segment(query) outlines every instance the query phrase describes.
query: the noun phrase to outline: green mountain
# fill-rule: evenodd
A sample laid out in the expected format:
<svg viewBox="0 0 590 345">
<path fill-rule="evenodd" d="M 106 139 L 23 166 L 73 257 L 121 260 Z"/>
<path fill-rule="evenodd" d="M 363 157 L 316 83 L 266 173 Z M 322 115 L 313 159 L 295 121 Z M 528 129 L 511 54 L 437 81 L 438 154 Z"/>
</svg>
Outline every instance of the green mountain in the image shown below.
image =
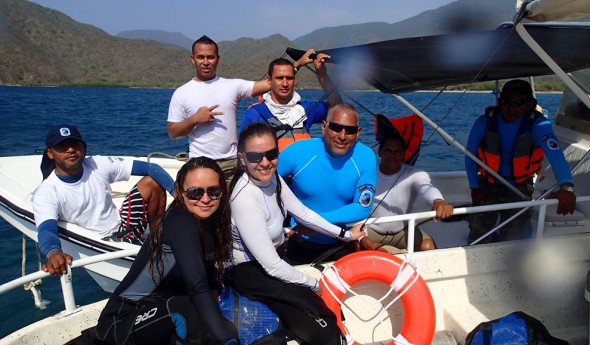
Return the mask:
<svg viewBox="0 0 590 345">
<path fill-rule="evenodd" d="M 190 52 L 179 46 L 157 42 L 157 37 L 146 36 L 142 39 L 130 39 L 115 37 L 95 27 L 77 22 L 60 12 L 23 0 L 0 0 L 0 84 L 13 85 L 81 85 L 120 86 L 154 86 L 177 87 L 194 76 L 194 67 L 190 60 Z M 219 42 L 221 59 L 218 71 L 221 76 L 257 80 L 264 77 L 269 61 L 283 55 L 285 48 L 294 44 L 282 35 L 273 35 L 263 39 L 244 38 L 229 42 Z M 319 87 L 314 73 L 300 73 L 297 86 L 309 88 Z"/>
<path fill-rule="evenodd" d="M 93 26 L 77 22 L 62 13 L 25 0 L 0 0 L 0 85 L 75 85 L 177 87 L 193 77 L 195 72 L 187 48 L 192 42 L 182 34 L 157 31 L 140 30 L 118 34 L 127 38 L 113 36 Z M 354 45 L 395 38 L 439 34 L 467 28 L 491 29 L 512 17 L 514 0 L 459 0 L 452 3 L 397 23 L 369 23 L 320 29 L 292 41 L 278 34 L 262 39 L 243 38 L 233 41 L 218 42 L 221 56 L 218 72 L 220 76 L 256 80 L 264 78 L 269 61 L 284 55 L 286 47 L 323 49 Z M 298 88 L 319 88 L 315 74 L 304 70 L 297 75 Z"/>
<path fill-rule="evenodd" d="M 392 24 L 381 22 L 340 26 L 319 29 L 292 41 L 299 47 L 313 47 L 317 49 L 323 49 L 348 46 L 407 37 L 415 37 L 449 33 L 457 30 L 474 29 L 493 29 L 503 22 L 512 20 L 515 9 L 515 0 L 459 0 L 449 4 L 420 14 L 402 21 Z"/>
<path fill-rule="evenodd" d="M 162 43 L 165 43 L 182 47 L 189 51 L 190 51 L 194 40 L 189 38 L 185 36 L 179 32 L 173 32 L 175 33 L 159 30 L 131 30 L 129 31 L 124 31 L 117 34 L 116 37 L 130 39 L 138 39 L 151 40 Z"/>
<path fill-rule="evenodd" d="M 191 77 L 192 69 L 186 51 L 180 48 L 149 41 L 129 40 L 116 38 L 95 27 L 79 23 L 59 12 L 22 0 L 0 0 L 0 7 L 0 80 L 6 84 L 45 85 L 49 84 L 120 85 L 138 86 L 143 85 L 173 85 Z"/>
</svg>

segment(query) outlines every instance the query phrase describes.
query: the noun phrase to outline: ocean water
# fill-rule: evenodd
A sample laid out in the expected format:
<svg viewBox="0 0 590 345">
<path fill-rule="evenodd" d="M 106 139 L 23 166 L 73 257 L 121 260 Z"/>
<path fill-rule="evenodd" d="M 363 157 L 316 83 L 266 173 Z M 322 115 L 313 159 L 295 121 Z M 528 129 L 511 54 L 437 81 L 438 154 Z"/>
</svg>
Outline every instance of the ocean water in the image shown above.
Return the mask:
<svg viewBox="0 0 590 345">
<path fill-rule="evenodd" d="M 0 156 L 41 154 L 44 147 L 44 138 L 50 126 L 59 123 L 71 123 L 78 127 L 88 144 L 88 154 L 144 156 L 151 152 L 158 151 L 173 155 L 186 149 L 186 139 L 172 140 L 167 136 L 166 124 L 168 105 L 174 89 L 108 88 L 22 87 L 0 87 Z M 495 103 L 494 95 L 490 93 L 470 93 L 450 92 L 438 96 L 433 92 L 416 92 L 402 95 L 420 109 L 458 142 L 465 145 L 469 131 L 476 117 L 482 114 L 484 108 Z M 63 310 L 59 278 L 45 278 L 40 288 L 44 299 L 52 301 L 44 311 L 36 309 L 30 292 L 18 289 L 0 296 L 0 304 L 4 311 L 0 320 L 0 338 L 19 328 Z M 351 91 L 343 95 L 344 101 L 354 104 L 360 111 L 362 130 L 360 140 L 375 149 L 373 114 L 382 113 L 391 118 L 412 113 L 391 95 L 368 91 Z M 421 153 L 416 165 L 428 171 L 450 171 L 463 169 L 463 154 L 425 124 L 425 131 Z M 0 269 L 0 281 L 4 283 L 21 276 L 22 234 L 0 217 L 0 260 L 3 264 Z M 85 304 L 108 297 L 83 269 L 75 269 L 74 274 L 75 297 L 78 304 Z M 560 94 L 538 94 L 539 103 L 553 116 L 559 104 Z M 27 239 L 26 250 L 26 272 L 31 273 L 38 269 L 37 256 L 34 243 Z M 318 100 L 322 95 L 320 91 L 305 90 L 300 92 L 305 100 Z M 256 100 L 241 101 L 237 110 L 239 119 L 247 106 Z M 320 126 L 316 125 L 311 134 L 320 135 Z"/>
</svg>

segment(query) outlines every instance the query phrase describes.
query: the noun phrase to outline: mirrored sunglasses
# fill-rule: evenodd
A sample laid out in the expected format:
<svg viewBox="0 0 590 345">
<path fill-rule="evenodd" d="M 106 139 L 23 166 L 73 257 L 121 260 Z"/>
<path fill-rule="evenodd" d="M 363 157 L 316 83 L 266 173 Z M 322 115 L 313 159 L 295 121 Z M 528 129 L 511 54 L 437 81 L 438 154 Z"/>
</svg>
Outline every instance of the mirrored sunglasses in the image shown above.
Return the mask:
<svg viewBox="0 0 590 345">
<path fill-rule="evenodd" d="M 185 190 L 184 192 L 187 197 L 192 200 L 200 200 L 204 196 L 205 192 L 211 200 L 217 200 L 221 198 L 222 194 L 222 190 L 221 186 L 212 186 L 207 188 L 197 187 L 191 187 Z"/>
<path fill-rule="evenodd" d="M 501 98 L 500 101 L 502 105 L 506 106 L 515 105 L 519 107 L 523 107 L 526 104 L 528 100 L 517 98 Z"/>
<path fill-rule="evenodd" d="M 333 131 L 337 133 L 339 133 L 344 129 L 346 134 L 348 135 L 357 134 L 359 130 L 359 127 L 350 125 L 350 126 L 343 125 L 336 123 L 332 122 L 328 122 L 328 128 Z"/>
<path fill-rule="evenodd" d="M 244 152 L 245 157 L 248 162 L 255 163 L 260 163 L 265 156 L 269 162 L 270 161 L 271 161 L 278 158 L 279 152 L 277 148 L 275 148 L 264 152 Z"/>
</svg>

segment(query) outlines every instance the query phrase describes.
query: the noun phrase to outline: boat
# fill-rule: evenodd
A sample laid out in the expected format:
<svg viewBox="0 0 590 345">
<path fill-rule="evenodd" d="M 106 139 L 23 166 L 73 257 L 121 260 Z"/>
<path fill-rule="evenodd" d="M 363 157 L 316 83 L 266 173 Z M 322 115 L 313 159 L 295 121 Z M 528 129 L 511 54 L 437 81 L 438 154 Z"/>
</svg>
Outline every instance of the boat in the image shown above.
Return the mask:
<svg viewBox="0 0 590 345">
<path fill-rule="evenodd" d="M 430 343 L 436 344 L 463 344 L 469 332 L 483 322 L 496 319 L 517 311 L 523 311 L 542 322 L 552 335 L 573 344 L 587 344 L 589 340 L 589 311 L 590 290 L 587 275 L 590 264 L 590 193 L 588 153 L 590 148 L 590 72 L 590 23 L 581 22 L 524 23 L 529 18 L 571 19 L 590 17 L 590 6 L 585 0 L 536 0 L 517 7 L 514 23 L 501 25 L 495 30 L 411 38 L 326 50 L 335 65 L 332 79 L 342 81 L 351 64 L 361 77 L 383 93 L 391 94 L 465 154 L 465 149 L 425 114 L 408 102 L 400 93 L 482 81 L 534 76 L 555 73 L 567 86 L 554 122 L 554 128 L 573 171 L 577 200 L 576 212 L 570 216 L 555 216 L 555 200 L 543 199 L 556 184 L 546 161 L 537 180 L 534 201 L 474 207 L 455 207 L 455 215 L 501 209 L 535 207 L 532 224 L 536 230 L 534 239 L 477 245 L 467 243 L 467 222 L 428 222 L 420 225 L 436 239 L 440 249 L 414 253 L 411 244 L 407 253 L 396 255 L 406 267 L 412 267 L 420 276 L 413 274 L 408 290 L 415 289 L 411 284 L 423 281 L 433 302 L 433 309 L 429 315 L 434 320 Z M 350 343 L 411 343 L 413 339 L 399 340 L 412 316 L 400 303 L 392 303 L 404 293 L 391 293 L 389 284 L 374 279 L 354 283 L 351 291 L 346 291 L 342 310 Z M 138 247 L 129 244 L 107 242 L 72 224 L 60 222 L 60 237 L 65 249 L 75 257 L 73 268 L 83 264 L 106 291 L 112 291 L 113 285 L 124 276 Z M 37 238 L 32 218 L 31 195 L 41 180 L 39 169 L 40 156 L 0 157 L 0 215 L 33 240 Z M 105 301 L 86 306 L 76 306 L 69 274 L 61 278 L 67 307 L 62 313 L 24 328 L 0 340 L 0 344 L 43 343 L 64 343 L 80 336 L 80 332 L 94 324 Z M 434 184 L 453 205 L 465 205 L 471 202 L 465 172 L 430 173 Z M 368 220 L 368 223 L 407 220 L 410 227 L 435 216 L 425 205 L 416 204 L 414 213 Z M 326 281 L 339 263 L 324 263 L 324 274 L 312 266 L 298 266 L 302 271 Z M 182 163 L 173 159 L 159 158 L 154 160 L 173 176 Z M 0 293 L 46 274 L 38 272 L 16 281 L 0 286 Z M 113 184 L 113 190 L 126 192 L 134 182 Z M 297 58 L 300 51 L 287 49 L 292 58 Z"/>
<path fill-rule="evenodd" d="M 0 157 L 0 180 L 7 182 L 1 187 L 0 198 L 0 215 L 21 232 L 32 240 L 37 241 L 37 231 L 34 220 L 32 208 L 32 195 L 42 180 L 40 169 L 41 155 L 31 155 L 33 156 Z M 117 242 L 103 239 L 94 232 L 72 223 L 60 221 L 58 225 L 60 238 L 64 252 L 70 253 L 76 260 L 100 254 L 136 248 L 140 246 L 124 242 Z M 125 257 L 109 262 L 98 263 L 85 267 L 92 278 L 107 292 L 112 292 L 128 271 L 133 261 L 133 257 Z M 139 181 L 140 176 L 132 176 L 130 180 L 114 183 L 112 187 L 114 203 L 119 207 L 128 191 Z M 184 161 L 172 158 L 154 158 L 150 157 L 149 161 L 158 164 L 174 177 Z M 148 157 L 121 157 L 124 158 L 148 161 Z M 168 202 L 172 202 L 172 197 L 168 194 Z"/>
</svg>

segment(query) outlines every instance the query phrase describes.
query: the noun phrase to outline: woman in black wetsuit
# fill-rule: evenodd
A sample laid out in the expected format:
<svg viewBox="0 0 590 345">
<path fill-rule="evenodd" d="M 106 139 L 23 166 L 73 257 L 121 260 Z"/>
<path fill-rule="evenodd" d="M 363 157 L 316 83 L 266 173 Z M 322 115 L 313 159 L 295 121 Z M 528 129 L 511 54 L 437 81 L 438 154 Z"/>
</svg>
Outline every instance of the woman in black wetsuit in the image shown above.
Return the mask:
<svg viewBox="0 0 590 345">
<path fill-rule="evenodd" d="M 227 187 L 221 170 L 214 160 L 204 157 L 190 159 L 179 171 L 175 183 L 176 194 L 159 226 L 151 231 L 139 252 L 130 270 L 111 296 L 100 316 L 96 330 L 96 337 L 109 344 L 239 344 L 238 335 L 234 326 L 222 316 L 213 293 L 220 285 L 224 278 L 224 263 L 230 259 L 231 237 Z"/>
</svg>

